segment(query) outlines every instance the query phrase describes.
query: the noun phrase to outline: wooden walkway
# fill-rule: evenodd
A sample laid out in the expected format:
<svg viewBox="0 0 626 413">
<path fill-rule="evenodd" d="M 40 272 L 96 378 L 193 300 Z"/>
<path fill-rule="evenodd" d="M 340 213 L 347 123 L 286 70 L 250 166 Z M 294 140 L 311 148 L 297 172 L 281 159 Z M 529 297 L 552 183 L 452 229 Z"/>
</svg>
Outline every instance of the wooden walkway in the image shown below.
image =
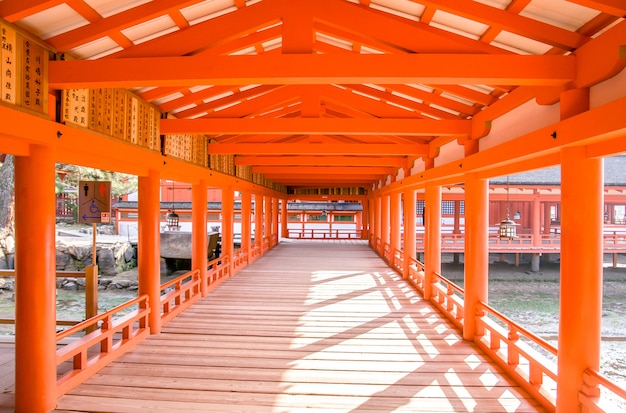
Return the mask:
<svg viewBox="0 0 626 413">
<path fill-rule="evenodd" d="M 432 308 L 411 290 L 366 244 L 356 241 L 288 241 L 281 244 L 165 326 L 162 334 L 150 338 L 87 381 L 59 399 L 56 412 L 313 412 L 542 412 L 535 401 L 503 375 L 498 367 L 487 360 L 474 345 L 463 341 L 459 333 Z"/>
</svg>

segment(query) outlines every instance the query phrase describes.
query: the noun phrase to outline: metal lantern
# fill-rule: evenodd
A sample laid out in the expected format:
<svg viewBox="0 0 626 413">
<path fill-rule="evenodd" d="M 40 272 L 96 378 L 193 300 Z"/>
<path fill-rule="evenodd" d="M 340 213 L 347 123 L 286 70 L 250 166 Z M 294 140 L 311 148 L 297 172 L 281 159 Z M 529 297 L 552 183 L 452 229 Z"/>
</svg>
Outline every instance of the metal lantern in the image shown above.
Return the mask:
<svg viewBox="0 0 626 413">
<path fill-rule="evenodd" d="M 166 216 L 167 226 L 169 230 L 178 230 L 179 228 L 179 215 L 174 212 L 176 211 L 171 211 L 173 212 L 169 212 Z"/>
<path fill-rule="evenodd" d="M 512 239 L 516 238 L 516 228 L 517 224 L 513 221 L 509 219 L 508 215 L 507 213 L 507 218 L 501 221 L 499 225 L 499 237 L 502 239 Z"/>
<path fill-rule="evenodd" d="M 517 224 L 510 219 L 509 212 L 509 177 L 507 176 L 506 198 L 507 207 L 506 214 L 506 218 L 500 222 L 499 227 L 499 239 L 507 239 L 511 240 L 516 238 L 516 228 Z"/>
</svg>

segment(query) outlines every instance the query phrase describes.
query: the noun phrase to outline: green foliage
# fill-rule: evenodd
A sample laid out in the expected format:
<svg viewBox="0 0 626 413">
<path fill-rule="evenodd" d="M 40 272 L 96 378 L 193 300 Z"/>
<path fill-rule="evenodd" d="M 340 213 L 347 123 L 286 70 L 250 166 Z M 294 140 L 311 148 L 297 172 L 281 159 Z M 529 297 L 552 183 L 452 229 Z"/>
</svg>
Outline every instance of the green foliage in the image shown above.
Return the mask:
<svg viewBox="0 0 626 413">
<path fill-rule="evenodd" d="M 136 176 L 115 172 L 102 170 L 67 164 L 57 164 L 57 170 L 61 172 L 64 176 L 62 180 L 60 176 L 62 174 L 57 173 L 57 193 L 69 188 L 77 188 L 79 181 L 83 180 L 88 181 L 111 181 L 111 191 L 113 197 L 118 197 L 132 193 L 137 191 L 138 185 L 138 181 Z"/>
</svg>

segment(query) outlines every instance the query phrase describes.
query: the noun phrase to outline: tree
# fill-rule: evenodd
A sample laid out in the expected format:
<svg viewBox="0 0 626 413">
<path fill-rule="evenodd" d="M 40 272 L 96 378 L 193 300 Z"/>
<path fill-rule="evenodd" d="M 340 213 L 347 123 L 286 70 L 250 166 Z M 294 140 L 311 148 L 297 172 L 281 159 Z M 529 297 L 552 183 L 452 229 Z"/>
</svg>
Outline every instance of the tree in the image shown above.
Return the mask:
<svg viewBox="0 0 626 413">
<path fill-rule="evenodd" d="M 14 200 L 15 196 L 14 179 L 14 159 L 12 155 L 3 155 L 4 160 L 0 159 L 1 163 L 0 168 L 0 238 L 4 238 L 8 235 L 14 235 Z"/>
</svg>

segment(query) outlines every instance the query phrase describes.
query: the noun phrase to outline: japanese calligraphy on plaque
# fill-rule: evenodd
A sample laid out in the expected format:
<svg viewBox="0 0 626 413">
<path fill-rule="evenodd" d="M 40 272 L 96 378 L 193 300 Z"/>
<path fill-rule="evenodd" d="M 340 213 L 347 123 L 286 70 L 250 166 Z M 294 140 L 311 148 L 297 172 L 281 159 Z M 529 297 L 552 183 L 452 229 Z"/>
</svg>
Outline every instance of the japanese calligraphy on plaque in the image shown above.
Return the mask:
<svg viewBox="0 0 626 413">
<path fill-rule="evenodd" d="M 46 72 L 47 62 L 47 52 L 43 47 L 29 39 L 23 39 L 22 56 L 22 80 L 21 97 L 20 101 L 22 107 L 34 110 L 41 113 L 47 113 L 47 76 Z"/>
<path fill-rule="evenodd" d="M 0 23 L 1 45 L 0 78 L 2 83 L 0 88 L 1 92 L 0 100 L 9 103 L 16 104 L 16 99 L 17 87 L 16 82 L 17 78 L 16 71 L 16 34 L 14 30 Z"/>
</svg>

